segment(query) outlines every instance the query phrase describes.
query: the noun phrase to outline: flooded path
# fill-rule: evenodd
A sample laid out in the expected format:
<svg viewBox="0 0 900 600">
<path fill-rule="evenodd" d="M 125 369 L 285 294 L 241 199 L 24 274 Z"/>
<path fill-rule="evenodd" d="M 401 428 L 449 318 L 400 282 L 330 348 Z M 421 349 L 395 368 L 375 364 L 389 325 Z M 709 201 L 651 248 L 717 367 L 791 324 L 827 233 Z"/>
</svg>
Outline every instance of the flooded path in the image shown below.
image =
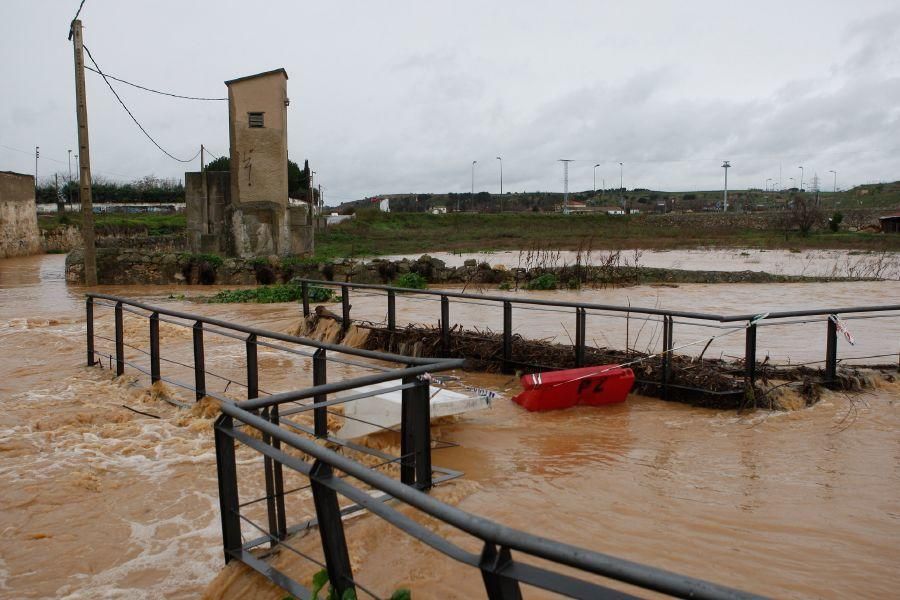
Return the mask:
<svg viewBox="0 0 900 600">
<path fill-rule="evenodd" d="M 466 471 L 466 480 L 436 491 L 466 509 L 527 531 L 756 592 L 781 597 L 888 597 L 900 586 L 896 565 L 900 562 L 900 387 L 889 384 L 854 398 L 829 393 L 816 407 L 793 413 L 735 413 L 704 410 L 638 397 L 608 409 L 529 414 L 501 397 L 491 409 L 439 427 L 436 435 L 461 445 L 435 451 L 435 464 Z M 283 598 L 251 577 L 216 579 L 222 567 L 210 409 L 180 410 L 149 393 L 149 379 L 132 371 L 115 381 L 108 370 L 84 367 L 84 322 L 82 289 L 64 284 L 62 255 L 0 260 L 0 339 L 4 348 L 0 377 L 0 598 L 195 598 L 209 587 L 210 596 Z M 482 596 L 478 574 L 421 549 L 374 518 L 355 519 L 348 529 L 360 579 L 383 593 L 407 584 L 417 598 L 466 598 Z M 683 286 L 677 289 L 636 288 L 597 291 L 604 294 L 626 293 L 635 305 L 660 296 L 660 304 L 724 313 L 754 303 L 786 307 L 838 303 L 884 303 L 900 297 L 896 282 L 825 285 L 812 293 L 787 286 Z M 202 305 L 171 297 L 172 293 L 210 293 L 210 289 L 130 286 L 100 290 L 283 332 L 298 324 L 298 305 Z M 261 386 L 273 392 L 308 384 L 310 367 L 299 358 L 266 353 L 260 356 Z M 238 374 L 243 368 L 236 346 L 225 340 L 208 355 L 211 370 Z M 190 356 L 190 335 L 163 329 L 163 352 L 176 358 Z M 397 306 L 406 321 L 436 322 L 437 303 L 402 304 Z M 514 394 L 517 383 L 508 377 L 462 374 L 466 382 Z M 896 353 L 898 331 L 884 327 L 870 334 L 861 323 L 853 331 Z M 558 329 L 559 315 L 551 314 L 520 325 L 522 335 Z M 352 311 L 378 316 L 382 299 L 357 296 Z M 98 311 L 98 334 L 109 333 L 111 316 Z M 145 331 L 145 323 L 125 319 L 130 337 Z M 489 319 L 484 307 L 470 307 L 472 320 Z M 154 414 L 159 419 L 136 414 L 122 405 Z"/>
</svg>

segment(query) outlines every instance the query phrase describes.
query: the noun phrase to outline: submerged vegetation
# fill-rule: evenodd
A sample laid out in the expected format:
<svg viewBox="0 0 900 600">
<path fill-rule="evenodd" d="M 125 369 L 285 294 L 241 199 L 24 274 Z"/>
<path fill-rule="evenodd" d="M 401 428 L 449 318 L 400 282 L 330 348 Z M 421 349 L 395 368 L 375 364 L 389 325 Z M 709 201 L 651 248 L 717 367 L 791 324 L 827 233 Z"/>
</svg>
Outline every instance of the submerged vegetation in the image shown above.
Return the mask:
<svg viewBox="0 0 900 600">
<path fill-rule="evenodd" d="M 294 283 L 286 283 L 261 286 L 256 288 L 229 290 L 223 290 L 208 298 L 207 303 L 272 303 L 297 302 L 302 299 L 302 286 Z M 329 302 L 334 299 L 334 292 L 326 288 L 311 285 L 308 292 L 310 302 L 317 303 Z"/>
</svg>

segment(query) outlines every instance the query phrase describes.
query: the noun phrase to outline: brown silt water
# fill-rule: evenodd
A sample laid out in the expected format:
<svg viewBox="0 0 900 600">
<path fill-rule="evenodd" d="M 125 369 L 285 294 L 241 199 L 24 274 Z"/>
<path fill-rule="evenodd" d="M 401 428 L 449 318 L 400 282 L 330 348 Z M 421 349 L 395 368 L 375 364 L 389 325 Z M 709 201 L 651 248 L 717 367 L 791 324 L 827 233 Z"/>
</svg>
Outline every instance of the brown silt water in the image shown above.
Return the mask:
<svg viewBox="0 0 900 600">
<path fill-rule="evenodd" d="M 457 372 L 463 384 L 500 391 L 491 408 L 436 425 L 432 435 L 458 445 L 434 450 L 434 463 L 465 472 L 464 478 L 437 487 L 432 494 L 465 510 L 532 533 L 761 594 L 791 598 L 894 597 L 900 584 L 900 385 L 881 379 L 875 388 L 854 395 L 826 392 L 818 405 L 790 412 L 705 410 L 633 395 L 622 405 L 531 414 L 508 400 L 519 388 L 515 377 Z M 166 401 L 190 402 L 193 396 L 170 385 L 150 387 L 148 377 L 131 368 L 118 380 L 108 368 L 85 367 L 84 289 L 64 283 L 62 256 L 0 260 L 0 403 L 0 598 L 282 598 L 285 594 L 237 564 L 223 569 L 212 426 L 216 406 L 208 401 L 185 410 Z M 550 297 L 728 313 L 793 307 L 890 303 L 900 296 L 898 281 L 835 284 L 692 286 L 546 293 Z M 356 579 L 381 595 L 409 586 L 415 598 L 482 598 L 481 575 L 422 546 L 371 514 L 345 522 Z M 210 293 L 209 289 L 130 286 L 98 290 L 277 331 L 292 331 L 300 321 L 298 305 L 208 305 L 179 298 L 178 293 Z M 760 357 L 798 362 L 822 359 L 825 325 L 816 321 L 760 331 Z M 900 319 L 848 321 L 858 345 L 839 347 L 842 358 L 894 353 L 875 362 L 897 361 Z M 310 385 L 311 369 L 308 358 L 260 348 L 260 387 L 271 393 Z M 207 370 L 237 380 L 243 380 L 243 342 L 207 335 Z M 523 312 L 514 316 L 519 334 L 566 341 L 571 314 Z M 191 357 L 191 332 L 165 323 L 161 328 L 163 356 L 187 364 Z M 146 365 L 147 321 L 126 312 L 126 360 Z M 588 338 L 622 347 L 627 327 L 611 316 L 591 315 Z M 452 304 L 451 315 L 468 326 L 499 328 L 499 308 Z M 398 297 L 398 320 L 434 324 L 440 313 L 437 303 Z M 353 316 L 383 321 L 384 298 L 353 295 Z M 113 311 L 97 307 L 97 351 L 109 353 Z M 738 334 L 717 339 L 710 352 L 740 355 L 744 337 Z M 282 554 L 275 560 L 304 582 L 316 569 Z M 439 532 L 472 551 L 479 546 L 462 533 L 428 522 Z M 260 472 L 261 459 L 241 450 L 237 462 L 244 473 Z M 209 388 L 239 398 L 245 390 L 210 376 Z M 163 363 L 164 375 L 191 382 L 191 371 L 174 363 Z M 353 365 L 328 365 L 331 380 L 362 374 Z M 699 328 L 676 325 L 676 343 L 706 336 Z M 290 521 L 301 521 L 309 501 L 301 496 L 288 505 Z M 295 543 L 319 557 L 314 531 Z M 654 347 L 649 321 L 638 338 L 638 346 Z M 385 434 L 370 441 L 393 450 L 395 440 Z M 630 344 L 635 340 L 637 320 L 627 325 Z M 545 597 L 529 588 L 527 597 Z"/>
</svg>

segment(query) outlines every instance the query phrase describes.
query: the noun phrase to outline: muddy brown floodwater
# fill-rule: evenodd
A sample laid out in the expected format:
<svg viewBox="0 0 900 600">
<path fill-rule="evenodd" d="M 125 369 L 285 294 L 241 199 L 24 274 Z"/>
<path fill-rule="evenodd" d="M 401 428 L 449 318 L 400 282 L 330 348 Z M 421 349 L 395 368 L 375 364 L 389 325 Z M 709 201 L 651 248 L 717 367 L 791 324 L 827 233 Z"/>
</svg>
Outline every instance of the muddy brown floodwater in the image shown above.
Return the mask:
<svg viewBox="0 0 900 600">
<path fill-rule="evenodd" d="M 502 391 L 492 408 L 437 427 L 434 435 L 460 445 L 435 451 L 434 463 L 466 472 L 464 479 L 439 487 L 433 493 L 472 512 L 530 532 L 759 593 L 780 597 L 895 597 L 900 581 L 900 387 L 893 382 L 853 397 L 827 392 L 821 403 L 802 411 L 736 413 L 704 410 L 632 395 L 626 405 L 531 415 L 509 401 L 517 381 L 503 376 L 458 373 L 468 383 Z M 84 367 L 83 289 L 64 284 L 62 256 L 0 260 L 0 404 L 0 598 L 180 598 L 207 597 L 280 598 L 284 596 L 238 567 L 222 568 L 210 406 L 178 409 L 150 392 L 148 378 L 131 370 L 117 381 L 107 369 Z M 358 579 L 383 595 L 400 586 L 411 587 L 416 598 L 469 598 L 483 595 L 479 575 L 424 548 L 370 515 L 348 521 L 347 533 Z M 712 286 L 664 290 L 660 305 L 724 313 L 747 304 L 784 305 L 879 304 L 900 298 L 895 282 L 824 286 Z M 205 305 L 168 297 L 186 288 L 129 287 L 101 290 L 280 331 L 290 331 L 299 321 L 297 305 Z M 261 387 L 272 392 L 309 384 L 310 367 L 302 357 L 260 351 Z M 208 370 L 235 375 L 243 371 L 239 342 L 209 339 Z M 873 352 L 897 352 L 898 333 L 893 320 L 879 329 L 856 321 L 856 337 L 868 337 Z M 182 359 L 190 357 L 190 334 L 165 326 L 162 332 L 164 355 Z M 401 310 L 406 321 L 435 322 L 434 304 L 409 302 Z M 559 315 L 535 313 L 530 326 L 545 332 L 558 327 Z M 145 323 L 126 315 L 127 339 L 145 343 Z M 353 312 L 378 314 L 381 298 L 356 297 Z M 636 287 L 627 291 L 635 305 L 657 296 L 658 289 Z M 98 335 L 109 335 L 110 311 L 98 309 Z M 167 364 L 166 373 L 187 380 L 190 374 Z M 805 335 L 800 325 L 785 330 L 784 336 Z M 622 303 L 625 292 L 599 291 Z M 780 339 L 771 352 L 778 355 L 790 340 Z M 488 322 L 488 313 L 458 313 Z M 335 377 L 352 375 L 351 367 L 334 370 Z M 155 415 L 158 419 L 131 412 L 124 405 Z M 127 359 L 141 361 L 141 354 L 128 349 Z M 245 453 L 238 462 L 249 464 L 257 458 Z M 817 323 L 810 341 L 822 338 Z"/>
</svg>

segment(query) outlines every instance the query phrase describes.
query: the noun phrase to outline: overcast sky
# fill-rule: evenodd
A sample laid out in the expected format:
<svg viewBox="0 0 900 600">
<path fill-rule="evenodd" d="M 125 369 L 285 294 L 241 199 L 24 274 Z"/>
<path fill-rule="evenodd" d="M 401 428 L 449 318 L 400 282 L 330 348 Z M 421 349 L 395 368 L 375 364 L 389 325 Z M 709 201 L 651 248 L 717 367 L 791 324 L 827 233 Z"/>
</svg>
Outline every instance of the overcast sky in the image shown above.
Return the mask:
<svg viewBox="0 0 900 600">
<path fill-rule="evenodd" d="M 570 190 L 591 189 L 594 163 L 598 185 L 618 186 L 621 160 L 625 186 L 676 190 L 721 189 L 724 159 L 730 159 L 729 188 L 762 187 L 768 177 L 789 185 L 804 165 L 806 183 L 817 172 L 825 189 L 832 189 L 832 170 L 838 171 L 838 186 L 900 179 L 900 8 L 895 0 L 779 2 L 525 2 L 399 2 L 154 1 L 86 0 L 82 14 L 85 42 L 104 72 L 153 88 L 185 95 L 226 96 L 224 80 L 284 66 L 289 74 L 289 155 L 298 162 L 308 157 L 330 203 L 384 193 L 469 191 L 473 159 L 476 191 L 499 191 L 499 156 L 503 157 L 504 191 L 562 191 L 561 157 L 577 160 L 570 167 Z M 79 0 L 1 0 L 0 11 L 0 169 L 34 173 L 34 145 L 41 146 L 40 175 L 67 171 L 67 149 L 77 149 L 72 48 L 66 34 Z M 181 178 L 185 170 L 199 170 L 199 159 L 187 166 L 167 158 L 143 136 L 96 74 L 86 73 L 94 175 L 133 180 L 148 174 Z M 113 82 L 135 115 L 164 148 L 176 156 L 190 159 L 203 143 L 217 156 L 228 153 L 227 103 L 178 100 L 150 94 Z"/>
</svg>

